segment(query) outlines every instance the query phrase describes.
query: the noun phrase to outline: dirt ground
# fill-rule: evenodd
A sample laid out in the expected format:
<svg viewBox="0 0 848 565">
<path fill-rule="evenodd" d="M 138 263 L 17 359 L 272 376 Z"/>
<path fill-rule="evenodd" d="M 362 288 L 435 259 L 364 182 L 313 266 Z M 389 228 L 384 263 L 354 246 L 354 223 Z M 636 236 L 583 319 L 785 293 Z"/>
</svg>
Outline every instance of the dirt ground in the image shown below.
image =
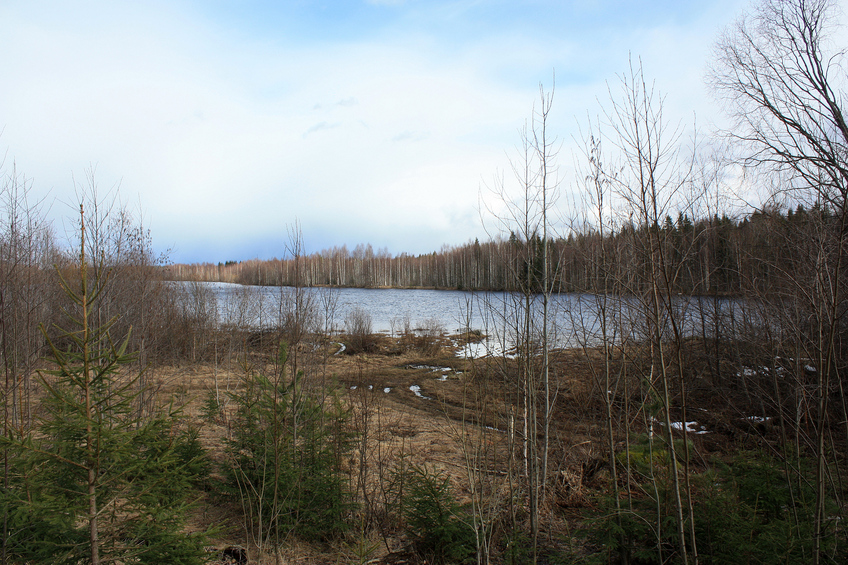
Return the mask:
<svg viewBox="0 0 848 565">
<path fill-rule="evenodd" d="M 385 471 L 403 459 L 447 474 L 461 503 L 470 501 L 469 469 L 481 470 L 468 457 L 471 445 L 485 447 L 489 453 L 501 452 L 516 433 L 511 424 L 519 421 L 504 394 L 514 362 L 502 357 L 471 360 L 456 356 L 463 339 L 446 339 L 426 349 L 405 346 L 402 341 L 381 336 L 370 352 L 349 355 L 336 342 L 301 358 L 301 363 L 318 363 L 309 372 L 316 385 L 331 385 L 352 409 L 351 425 L 359 432 L 367 431 L 367 441 L 349 458 L 350 483 L 363 494 L 376 491 Z M 599 386 L 590 362 L 601 360 L 598 351 L 555 351 L 552 357 L 552 394 L 554 410 L 550 464 L 553 493 L 543 511 L 551 539 L 569 539 L 571 529 L 592 502 L 592 493 L 605 487 L 606 431 Z M 238 389 L 244 369 L 234 356 L 232 360 L 157 369 L 151 377 L 163 398 L 172 396 L 184 404 L 188 422 L 199 429 L 201 441 L 214 460 L 221 461 L 234 407 L 225 393 Z M 210 493 L 200 500 L 189 528 L 197 530 L 216 524 L 224 527 L 211 542 L 210 555 L 219 557 L 213 563 L 229 563 L 220 557 L 221 550 L 235 546 L 247 548 L 252 563 L 275 563 L 274 557 L 255 558 L 256 549 L 249 546 L 236 509 Z M 364 534 L 373 546 L 366 561 L 370 563 L 417 563 L 396 523 L 372 521 Z M 281 556 L 281 563 L 350 563 L 362 538 L 352 533 L 330 546 L 314 547 L 292 541 Z M 705 458 L 724 448 L 729 434 L 694 436 L 698 456 Z M 225 409 L 214 421 L 203 417 L 204 401 L 216 392 Z M 494 486 L 505 473 L 494 466 L 487 470 Z M 268 358 L 257 355 L 250 362 L 259 364 Z M 722 427 L 722 421 L 711 421 L 712 427 Z M 363 459 L 369 470 L 360 474 Z M 630 425 L 640 427 L 638 419 Z M 363 448 L 367 454 L 359 460 Z"/>
</svg>

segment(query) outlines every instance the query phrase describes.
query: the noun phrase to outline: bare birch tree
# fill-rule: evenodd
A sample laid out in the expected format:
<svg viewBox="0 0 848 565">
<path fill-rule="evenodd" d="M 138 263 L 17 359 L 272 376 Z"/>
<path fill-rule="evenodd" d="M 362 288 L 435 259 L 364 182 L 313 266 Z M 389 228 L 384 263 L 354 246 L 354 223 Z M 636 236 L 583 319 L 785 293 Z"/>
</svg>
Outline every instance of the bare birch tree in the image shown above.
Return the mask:
<svg viewBox="0 0 848 565">
<path fill-rule="evenodd" d="M 661 402 L 660 412 L 669 456 L 671 484 L 679 551 L 683 563 L 699 562 L 695 540 L 693 506 L 689 484 L 689 450 L 687 441 L 683 442 L 683 470 L 682 474 L 672 431 L 671 409 L 681 414 L 681 421 L 686 422 L 686 389 L 683 377 L 685 369 L 681 353 L 682 321 L 674 305 L 679 268 L 670 258 L 667 240 L 669 232 L 661 227 L 668 215 L 686 204 L 685 191 L 691 180 L 692 164 L 682 152 L 680 130 L 669 125 L 663 114 L 663 98 L 645 81 L 641 66 L 635 68 L 631 65 L 629 73 L 621 77 L 621 96 L 610 95 L 610 106 L 606 113 L 610 129 L 609 139 L 620 154 L 621 164 L 618 175 L 610 177 L 614 190 L 633 219 L 641 228 L 635 235 L 636 249 L 642 260 L 641 276 L 636 288 L 630 289 L 638 298 L 644 321 L 644 337 L 649 350 L 649 374 L 646 380 L 650 390 Z M 658 553 L 663 550 L 658 542 Z"/>
<path fill-rule="evenodd" d="M 709 79 L 735 121 L 727 134 L 738 145 L 741 161 L 749 170 L 776 178 L 775 194 L 816 206 L 832 216 L 826 223 L 826 237 L 821 239 L 815 255 L 815 279 L 809 288 L 798 279 L 798 296 L 806 301 L 813 324 L 808 335 L 813 346 L 815 421 L 816 493 L 814 563 L 821 562 L 827 480 L 826 442 L 830 392 L 834 386 L 843 392 L 841 341 L 846 312 L 844 263 L 848 238 L 848 128 L 844 109 L 848 71 L 845 64 L 844 47 L 834 44 L 839 23 L 836 2 L 829 0 L 763 0 L 723 35 L 716 46 L 716 59 Z M 842 412 L 845 417 L 844 394 L 839 394 L 843 400 Z"/>
<path fill-rule="evenodd" d="M 545 501 L 550 445 L 550 424 L 555 396 L 549 358 L 552 330 L 549 310 L 555 272 L 558 264 L 552 260 L 549 244 L 552 212 L 557 195 L 556 140 L 548 131 L 553 95 L 540 87 L 540 102 L 534 109 L 530 126 L 523 129 L 519 157 L 510 164 L 518 190 L 515 196 L 500 179 L 492 192 L 504 207 L 503 213 L 495 214 L 499 232 L 509 233 L 509 244 L 504 246 L 509 256 L 504 258 L 515 294 L 505 296 L 513 305 L 493 308 L 493 314 L 512 313 L 505 320 L 505 326 L 512 328 L 518 363 L 517 410 L 523 414 L 521 436 L 523 440 L 524 485 L 528 503 L 534 562 L 537 554 L 541 507 Z"/>
</svg>

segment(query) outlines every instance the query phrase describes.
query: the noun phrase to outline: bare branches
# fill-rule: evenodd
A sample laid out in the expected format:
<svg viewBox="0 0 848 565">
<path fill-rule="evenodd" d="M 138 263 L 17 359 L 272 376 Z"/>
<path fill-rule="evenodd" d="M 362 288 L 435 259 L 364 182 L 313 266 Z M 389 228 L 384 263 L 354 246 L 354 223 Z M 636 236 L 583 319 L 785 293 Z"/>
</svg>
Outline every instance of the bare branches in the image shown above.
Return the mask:
<svg viewBox="0 0 848 565">
<path fill-rule="evenodd" d="M 774 272 L 791 282 L 784 303 L 799 305 L 805 320 L 795 338 L 797 350 L 805 350 L 817 366 L 815 381 L 809 389 L 809 405 L 815 405 L 816 503 L 814 522 L 814 562 L 822 560 L 822 542 L 826 534 L 825 508 L 828 466 L 825 437 L 829 432 L 829 392 L 834 383 L 842 390 L 840 346 L 846 310 L 844 280 L 845 245 L 848 240 L 848 130 L 842 105 L 845 101 L 846 73 L 843 51 L 829 44 L 828 35 L 834 28 L 836 4 L 831 0 L 765 0 L 749 18 L 744 18 L 718 42 L 711 80 L 719 95 L 730 103 L 730 111 L 735 120 L 735 129 L 727 135 L 745 152 L 742 162 L 760 172 L 787 177 L 789 184 L 778 187 L 776 193 L 812 204 L 816 210 L 805 242 L 813 245 L 799 265 L 806 264 L 806 269 L 785 268 L 782 261 Z M 781 311 L 783 305 L 778 298 L 775 310 Z M 848 412 L 843 401 L 843 414 Z"/>
<path fill-rule="evenodd" d="M 742 160 L 745 165 L 769 172 L 789 173 L 794 189 L 810 190 L 814 198 L 844 211 L 848 190 L 848 130 L 843 109 L 846 71 L 843 51 L 831 49 L 826 35 L 834 28 L 835 4 L 830 0 L 769 0 L 762 3 L 751 16 L 740 19 L 736 26 L 724 34 L 716 46 L 716 62 L 708 77 L 719 98 L 728 104 L 729 112 L 735 120 L 734 127 L 727 135 L 747 149 Z"/>
</svg>

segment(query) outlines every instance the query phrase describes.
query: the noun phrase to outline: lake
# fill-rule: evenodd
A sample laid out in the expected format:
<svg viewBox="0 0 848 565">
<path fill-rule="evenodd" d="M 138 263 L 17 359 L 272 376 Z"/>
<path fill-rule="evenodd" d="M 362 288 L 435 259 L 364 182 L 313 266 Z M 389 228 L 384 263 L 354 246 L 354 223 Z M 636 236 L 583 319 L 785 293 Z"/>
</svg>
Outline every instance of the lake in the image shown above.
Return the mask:
<svg viewBox="0 0 848 565">
<path fill-rule="evenodd" d="M 448 333 L 458 333 L 467 329 L 478 330 L 503 342 L 513 342 L 514 329 L 523 323 L 523 297 L 515 293 L 412 289 L 306 288 L 303 293 L 312 303 L 315 314 L 322 327 L 329 330 L 342 330 L 349 314 L 359 308 L 370 314 L 372 331 L 395 335 L 407 330 L 441 329 Z M 603 321 L 607 320 L 607 334 L 619 342 L 624 336 L 640 340 L 646 314 L 636 298 L 608 298 L 605 306 L 603 296 L 579 293 L 552 295 L 549 304 L 549 334 L 556 346 L 573 347 L 583 344 L 598 345 Z M 295 288 L 249 286 L 227 283 L 185 283 L 178 283 L 187 291 L 187 302 L 214 308 L 220 323 L 258 328 L 277 326 L 294 297 Z M 753 317 L 741 301 L 703 297 L 675 297 L 673 307 L 686 335 L 721 333 L 726 336 L 740 323 Z M 535 295 L 531 304 L 536 314 L 530 321 L 541 328 L 541 296 Z M 665 332 L 669 330 L 668 320 L 661 320 Z M 606 317 L 600 315 L 606 309 Z"/>
</svg>

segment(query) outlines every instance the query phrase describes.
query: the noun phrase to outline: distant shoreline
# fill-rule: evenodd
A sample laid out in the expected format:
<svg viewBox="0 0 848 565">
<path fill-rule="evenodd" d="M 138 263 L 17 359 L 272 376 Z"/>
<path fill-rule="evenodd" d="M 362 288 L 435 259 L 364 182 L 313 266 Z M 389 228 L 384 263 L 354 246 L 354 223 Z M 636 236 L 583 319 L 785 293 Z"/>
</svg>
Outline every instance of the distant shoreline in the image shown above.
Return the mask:
<svg viewBox="0 0 848 565">
<path fill-rule="evenodd" d="M 425 290 L 459 292 L 508 292 L 521 293 L 521 290 L 491 289 L 478 288 L 474 289 L 426 286 L 366 286 L 344 285 L 311 284 L 313 285 L 304 285 L 300 288 L 323 288 L 377 290 Z M 295 288 L 294 285 L 260 284 L 247 284 L 236 282 L 220 280 L 206 280 L 167 278 L 163 279 L 169 282 L 223 283 L 244 286 L 271 287 L 284 287 Z M 692 298 L 744 299 L 746 297 L 739 294 L 726 292 L 707 294 L 688 294 L 676 293 L 675 296 L 681 297 L 686 296 Z M 601 295 L 603 293 L 587 290 L 570 290 L 568 291 L 554 291 L 550 295 L 584 294 Z M 631 293 L 626 294 L 608 293 L 608 296 L 614 297 L 635 296 Z M 532 292 L 531 295 L 540 295 L 540 292 Z"/>
</svg>

